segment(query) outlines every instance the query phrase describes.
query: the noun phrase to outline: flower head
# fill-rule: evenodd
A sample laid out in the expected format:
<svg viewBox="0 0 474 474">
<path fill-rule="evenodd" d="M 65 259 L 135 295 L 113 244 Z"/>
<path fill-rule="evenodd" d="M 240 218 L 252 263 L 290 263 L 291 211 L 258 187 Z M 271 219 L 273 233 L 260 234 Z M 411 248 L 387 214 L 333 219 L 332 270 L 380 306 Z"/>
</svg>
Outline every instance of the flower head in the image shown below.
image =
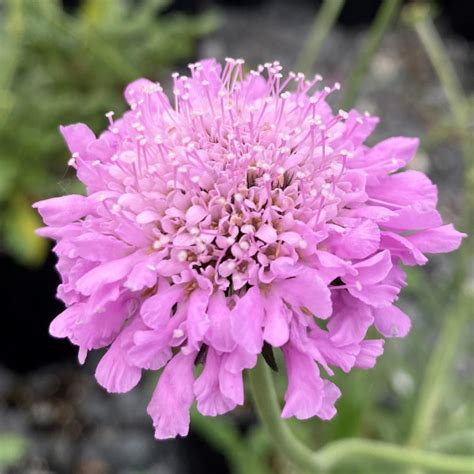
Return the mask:
<svg viewBox="0 0 474 474">
<path fill-rule="evenodd" d="M 81 362 L 92 349 L 108 348 L 97 367 L 96 378 L 110 392 L 127 392 L 138 383 L 143 371 L 164 368 L 149 407 L 158 439 L 188 434 L 190 407 L 195 400 L 202 415 L 220 415 L 244 403 L 243 371 L 256 365 L 257 356 L 278 347 L 283 352 L 288 380 L 282 417 L 330 419 L 336 412 L 334 405 L 340 394 L 338 387 L 321 376 L 321 369 L 331 377 L 334 366 L 348 373 L 353 367 L 370 368 L 383 350 L 383 339 L 365 339 L 372 324 L 385 337 L 404 337 L 410 329 L 410 318 L 393 304 L 406 281 L 401 265 L 423 265 L 427 254 L 456 250 L 464 236 L 442 221 L 436 209 L 437 189 L 422 172 L 401 170 L 414 156 L 419 140 L 395 136 L 370 147 L 363 144 L 379 120 L 356 111 L 333 113 L 325 98 L 340 85 L 315 90 L 320 76 L 307 80 L 302 73 L 283 76 L 279 62 L 267 63 L 244 75 L 241 60 L 227 59 L 223 68 L 212 59 L 189 65 L 190 77 L 173 74 L 173 99 L 171 104 L 160 85 L 141 78 L 128 86 L 124 94 L 131 109 L 116 121 L 109 112 L 110 127 L 97 139 L 87 125 L 77 124 L 60 128 L 72 153 L 70 163 L 87 189 L 87 196 L 71 195 L 35 203 L 47 226 L 38 232 L 57 241 L 58 268 L 63 280 L 57 292 L 68 308 L 51 323 L 51 335 L 68 338 L 78 346 Z M 197 377 L 195 366 L 201 362 L 203 369 Z"/>
</svg>

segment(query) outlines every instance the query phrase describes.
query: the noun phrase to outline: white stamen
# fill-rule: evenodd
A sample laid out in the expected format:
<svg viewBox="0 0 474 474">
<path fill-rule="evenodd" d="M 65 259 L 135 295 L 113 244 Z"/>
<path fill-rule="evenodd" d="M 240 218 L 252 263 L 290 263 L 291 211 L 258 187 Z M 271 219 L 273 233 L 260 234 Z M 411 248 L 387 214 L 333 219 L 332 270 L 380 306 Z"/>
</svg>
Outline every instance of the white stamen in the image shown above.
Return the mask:
<svg viewBox="0 0 474 474">
<path fill-rule="evenodd" d="M 178 252 L 177 257 L 178 261 L 183 262 L 185 262 L 187 260 L 188 256 L 188 252 L 184 250 L 182 250 Z"/>
<path fill-rule="evenodd" d="M 246 241 L 243 241 L 239 243 L 239 247 L 243 250 L 248 250 L 250 248 L 250 244 Z"/>
</svg>

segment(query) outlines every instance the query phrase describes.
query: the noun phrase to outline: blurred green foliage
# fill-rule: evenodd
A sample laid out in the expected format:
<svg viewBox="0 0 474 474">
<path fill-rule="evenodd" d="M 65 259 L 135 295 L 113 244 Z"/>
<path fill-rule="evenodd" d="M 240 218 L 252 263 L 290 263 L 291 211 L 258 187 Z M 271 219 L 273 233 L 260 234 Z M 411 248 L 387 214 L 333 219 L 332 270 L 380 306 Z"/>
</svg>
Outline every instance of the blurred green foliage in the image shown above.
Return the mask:
<svg viewBox="0 0 474 474">
<path fill-rule="evenodd" d="M 5 433 L 0 433 L 0 469 L 17 464 L 20 462 L 26 452 L 26 443 L 24 439 L 17 434 Z"/>
<path fill-rule="evenodd" d="M 33 230 L 41 225 L 37 216 L 31 209 L 31 202 L 46 197 L 80 190 L 67 169 L 67 151 L 58 130 L 58 125 L 84 121 L 98 133 L 105 125 L 104 114 L 111 109 L 120 114 L 124 109 L 123 90 L 127 83 L 141 76 L 155 78 L 160 73 L 189 59 L 194 51 L 197 39 L 215 28 L 217 18 L 210 13 L 191 17 L 176 13 L 162 13 L 169 2 L 162 0 L 84 0 L 75 15 L 64 12 L 58 0 L 0 0 L 0 247 L 27 265 L 41 263 L 47 251 L 47 243 L 33 235 Z"/>
</svg>

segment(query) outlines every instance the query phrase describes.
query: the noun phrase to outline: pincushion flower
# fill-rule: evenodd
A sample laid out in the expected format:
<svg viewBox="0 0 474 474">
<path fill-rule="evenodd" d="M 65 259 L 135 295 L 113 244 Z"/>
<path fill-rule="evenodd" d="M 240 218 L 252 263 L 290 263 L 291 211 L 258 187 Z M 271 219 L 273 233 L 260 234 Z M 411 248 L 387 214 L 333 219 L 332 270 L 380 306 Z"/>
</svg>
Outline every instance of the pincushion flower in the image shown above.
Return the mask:
<svg viewBox="0 0 474 474">
<path fill-rule="evenodd" d="M 78 348 L 81 363 L 92 349 L 107 348 L 95 371 L 98 382 L 110 392 L 126 392 L 136 386 L 145 370 L 162 371 L 148 409 L 158 439 L 188 434 L 190 408 L 195 400 L 200 414 L 211 416 L 223 414 L 244 403 L 243 371 L 253 367 L 262 351 L 270 362 L 272 349 L 282 350 L 288 381 L 282 417 L 331 419 L 336 412 L 335 403 L 342 393 L 329 379 L 335 367 L 347 373 L 354 367 L 370 369 L 383 351 L 383 339 L 367 339 L 367 330 L 373 325 L 383 337 L 404 337 L 410 329 L 410 318 L 394 305 L 406 280 L 402 265 L 424 265 L 428 253 L 450 252 L 459 246 L 463 235 L 443 222 L 436 208 L 437 189 L 423 173 L 403 169 L 414 156 L 418 145 L 417 138 L 393 137 L 370 147 L 364 144 L 379 119 L 354 111 L 333 113 L 325 98 L 340 86 L 317 88 L 320 76 L 307 80 L 302 73 L 283 76 L 279 62 L 268 63 L 244 75 L 241 60 L 227 59 L 224 68 L 212 59 L 190 65 L 190 77 L 173 74 L 173 97 L 171 103 L 159 84 L 141 78 L 128 86 L 124 94 L 131 109 L 115 122 L 110 112 L 108 129 L 97 138 L 86 125 L 78 124 L 60 128 L 72 154 L 70 164 L 87 188 L 87 196 L 72 195 L 45 200 L 35 204 L 47 226 L 37 232 L 57 241 L 55 249 L 62 281 L 57 294 L 67 307 L 51 324 L 51 335 L 69 338 Z"/>
</svg>

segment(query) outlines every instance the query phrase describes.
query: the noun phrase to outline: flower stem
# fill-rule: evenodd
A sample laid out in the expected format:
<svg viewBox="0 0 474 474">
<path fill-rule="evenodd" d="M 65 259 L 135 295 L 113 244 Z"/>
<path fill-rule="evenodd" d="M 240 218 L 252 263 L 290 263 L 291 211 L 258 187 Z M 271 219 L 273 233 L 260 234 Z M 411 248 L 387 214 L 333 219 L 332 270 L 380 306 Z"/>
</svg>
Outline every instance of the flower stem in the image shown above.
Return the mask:
<svg viewBox="0 0 474 474">
<path fill-rule="evenodd" d="M 386 31 L 392 22 L 398 12 L 401 0 L 384 0 L 377 13 L 376 17 L 369 30 L 367 39 L 361 51 L 349 76 L 349 79 L 345 86 L 345 93 L 342 102 L 343 109 L 350 109 L 354 104 L 359 92 L 363 80 L 367 72 L 373 57 L 380 45 Z"/>
<path fill-rule="evenodd" d="M 470 456 L 463 456 L 442 454 L 419 449 L 406 447 L 380 441 L 360 439 L 344 439 L 330 443 L 316 453 L 321 465 L 328 468 L 334 466 L 342 461 L 359 460 L 363 459 L 375 461 L 383 461 L 400 465 L 422 467 L 428 469 L 439 470 L 443 472 L 455 472 L 464 473 L 471 472 L 474 467 L 474 458 Z"/>
<path fill-rule="evenodd" d="M 280 417 L 280 408 L 274 387 L 271 373 L 263 358 L 259 357 L 256 367 L 249 374 L 254 401 L 259 414 L 272 440 L 278 449 L 296 466 L 305 471 L 314 472 L 318 472 L 319 466 L 314 453 L 297 439 Z"/>
<path fill-rule="evenodd" d="M 425 50 L 442 85 L 448 101 L 456 125 L 464 128 L 466 124 L 465 120 L 467 110 L 466 106 L 467 102 L 465 99 L 460 82 L 441 38 L 434 25 L 428 9 L 420 10 L 425 6 L 423 5 L 414 5 L 410 8 L 419 10 L 412 13 L 413 19 L 413 26 Z"/>
<path fill-rule="evenodd" d="M 468 317 L 472 304 L 467 301 L 467 295 L 464 302 L 463 299 L 455 304 L 454 309 L 446 314 L 444 323 L 439 338 L 431 355 L 423 377 L 423 380 L 414 413 L 414 417 L 410 434 L 408 444 L 412 446 L 422 446 L 425 440 L 429 439 L 435 416 L 443 396 L 443 393 L 447 384 L 446 379 L 456 353 L 458 342 L 463 330 L 464 324 Z"/>
<path fill-rule="evenodd" d="M 319 52 L 328 34 L 336 20 L 346 0 L 324 0 L 322 5 L 315 18 L 312 26 L 305 43 L 296 63 L 296 70 L 306 73 L 311 73 L 314 66 L 317 60 Z"/>
<path fill-rule="evenodd" d="M 272 376 L 263 359 L 259 358 L 257 365 L 249 374 L 255 404 L 261 418 L 275 446 L 298 468 L 304 471 L 314 473 L 322 473 L 334 467 L 342 461 L 364 460 L 384 461 L 400 465 L 424 467 L 428 469 L 436 469 L 446 472 L 470 472 L 474 465 L 473 457 L 466 456 L 458 456 L 435 453 L 422 450 L 378 441 L 358 439 L 350 439 L 334 441 L 319 450 L 314 452 L 298 440 L 280 417 L 280 408 L 273 384 Z"/>
</svg>

